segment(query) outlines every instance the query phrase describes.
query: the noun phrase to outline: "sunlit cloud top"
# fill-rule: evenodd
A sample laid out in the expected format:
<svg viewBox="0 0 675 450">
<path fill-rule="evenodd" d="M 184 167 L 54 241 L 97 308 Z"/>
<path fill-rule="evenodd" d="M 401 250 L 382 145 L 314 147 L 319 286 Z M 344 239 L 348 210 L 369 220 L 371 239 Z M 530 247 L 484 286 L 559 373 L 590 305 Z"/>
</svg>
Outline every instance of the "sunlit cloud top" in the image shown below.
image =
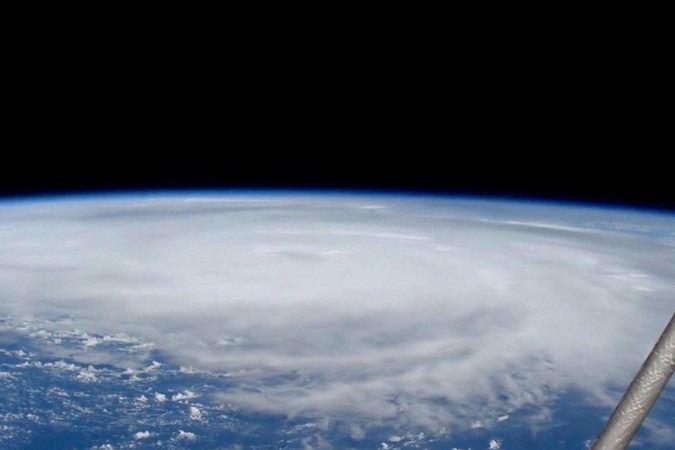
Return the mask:
<svg viewBox="0 0 675 450">
<path fill-rule="evenodd" d="M 69 325 L 100 333 L 122 333 L 153 345 L 175 364 L 229 375 L 233 385 L 216 398 L 248 411 L 307 417 L 342 417 L 360 423 L 396 423 L 427 430 L 470 428 L 478 420 L 488 423 L 508 412 L 528 406 L 541 413 L 556 394 L 572 388 L 586 393 L 590 402 L 612 404 L 617 390 L 626 385 L 672 313 L 675 302 L 675 218 L 615 210 L 444 199 L 277 197 L 252 201 L 240 197 L 226 201 L 196 198 L 186 202 L 174 199 L 38 204 L 0 208 L 0 314 L 38 320 L 69 316 Z M 143 361 L 109 355 L 110 363 L 139 368 Z"/>
</svg>

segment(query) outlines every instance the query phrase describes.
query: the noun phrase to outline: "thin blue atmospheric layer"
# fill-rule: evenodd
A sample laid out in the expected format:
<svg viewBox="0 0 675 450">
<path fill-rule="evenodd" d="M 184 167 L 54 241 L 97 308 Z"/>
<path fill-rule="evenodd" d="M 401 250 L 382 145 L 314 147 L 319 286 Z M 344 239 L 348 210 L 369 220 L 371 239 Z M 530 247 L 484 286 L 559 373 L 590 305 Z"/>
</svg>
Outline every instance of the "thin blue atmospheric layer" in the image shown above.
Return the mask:
<svg viewBox="0 0 675 450">
<path fill-rule="evenodd" d="M 285 199 L 289 198 L 340 199 L 402 199 L 426 201 L 445 201 L 449 200 L 467 202 L 497 202 L 507 205 L 527 204 L 539 207 L 546 206 L 592 209 L 618 212 L 675 215 L 675 210 L 650 206 L 642 206 L 638 203 L 602 202 L 601 201 L 557 198 L 552 199 L 540 196 L 532 197 L 507 194 L 494 194 L 454 193 L 408 189 L 342 189 L 310 188 L 230 188 L 214 189 L 164 189 L 76 192 L 21 195 L 0 198 L 0 205 L 9 205 L 14 204 L 23 205 L 68 202 L 73 203 L 99 203 L 103 201 L 115 201 L 144 200 L 148 201 L 196 198 L 207 200 L 230 199 Z"/>
<path fill-rule="evenodd" d="M 483 221 L 487 219 L 501 222 L 533 220 L 543 226 L 565 226 L 573 228 L 638 235 L 663 240 L 675 240 L 675 211 L 632 205 L 560 200 L 548 200 L 537 198 L 438 193 L 418 191 L 370 191 L 307 189 L 249 189 L 203 190 L 160 190 L 82 193 L 63 195 L 43 195 L 0 199 L 0 206 L 24 208 L 32 206 L 57 207 L 64 206 L 140 204 L 149 205 L 158 202 L 188 201 L 192 202 L 235 201 L 286 201 L 320 203 L 331 205 L 381 201 L 387 204 L 393 204 L 404 208 L 413 205 L 416 210 L 433 212 L 443 208 L 455 208 L 459 217 Z"/>
</svg>

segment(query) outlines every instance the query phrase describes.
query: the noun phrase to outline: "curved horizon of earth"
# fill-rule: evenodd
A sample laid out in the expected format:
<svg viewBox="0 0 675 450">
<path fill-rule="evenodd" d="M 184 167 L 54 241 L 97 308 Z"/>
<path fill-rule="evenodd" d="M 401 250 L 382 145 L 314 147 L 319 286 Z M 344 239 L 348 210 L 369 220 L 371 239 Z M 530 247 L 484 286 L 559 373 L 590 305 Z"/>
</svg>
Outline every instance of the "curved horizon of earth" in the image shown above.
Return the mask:
<svg viewBox="0 0 675 450">
<path fill-rule="evenodd" d="M 431 449 L 586 449 L 592 443 L 675 310 L 675 213 L 600 206 L 479 198 L 327 192 L 269 192 L 221 193 L 190 192 L 24 199 L 0 202 L 0 447 L 4 449 Z M 675 446 L 675 388 L 670 383 L 629 448 L 666 449 Z"/>
</svg>

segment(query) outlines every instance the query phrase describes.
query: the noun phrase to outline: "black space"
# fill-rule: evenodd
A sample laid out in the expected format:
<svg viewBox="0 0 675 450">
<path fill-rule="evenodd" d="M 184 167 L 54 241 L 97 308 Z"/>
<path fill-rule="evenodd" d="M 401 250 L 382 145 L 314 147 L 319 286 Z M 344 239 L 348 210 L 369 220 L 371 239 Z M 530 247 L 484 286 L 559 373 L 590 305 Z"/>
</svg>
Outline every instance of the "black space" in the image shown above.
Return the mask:
<svg viewBox="0 0 675 450">
<path fill-rule="evenodd" d="M 330 146 L 318 139 L 292 151 L 275 148 L 287 146 L 270 141 L 260 145 L 262 149 L 240 148 L 234 144 L 221 143 L 222 150 L 205 150 L 196 142 L 184 141 L 179 150 L 146 152 L 142 150 L 114 149 L 69 154 L 56 152 L 48 156 L 37 154 L 7 161 L 4 170 L 6 175 L 0 183 L 2 196 L 168 189 L 230 189 L 234 188 L 337 189 L 434 192 L 439 193 L 519 197 L 604 203 L 675 210 L 670 170 L 667 162 L 646 156 L 623 160 L 617 155 L 585 155 L 581 152 L 538 152 L 531 149 L 520 154 L 509 151 L 466 149 L 448 142 L 445 150 L 430 150 L 421 143 L 399 143 L 395 150 L 344 149 L 348 142 Z M 394 144 L 390 138 L 382 147 Z"/>
<path fill-rule="evenodd" d="M 13 67 L 15 101 L 11 104 L 0 168 L 0 197 L 157 189 L 307 188 L 434 192 L 594 202 L 675 210 L 672 166 L 666 159 L 673 141 L 667 135 L 670 126 L 664 111 L 663 86 L 669 83 L 664 60 L 654 46 L 637 46 L 632 38 L 580 36 L 575 42 L 567 35 L 508 31 L 482 40 L 454 31 L 452 40 L 442 41 L 442 28 L 433 41 L 385 38 L 311 38 L 307 35 L 268 38 L 209 45 L 203 40 L 154 40 L 139 36 L 122 39 L 117 33 L 84 40 L 82 35 L 37 40 L 26 58 Z"/>
<path fill-rule="evenodd" d="M 181 189 L 339 189 L 429 192 L 591 202 L 675 210 L 673 172 L 654 122 L 604 112 L 604 120 L 590 118 L 580 109 L 563 108 L 556 113 L 502 111 L 496 116 L 479 111 L 471 115 L 460 110 L 447 114 L 436 109 L 419 110 L 427 105 L 423 101 L 401 105 L 393 109 L 360 110 L 360 104 L 306 111 L 290 108 L 286 111 L 219 114 L 198 101 L 177 104 L 163 111 L 158 106 L 137 110 L 129 95 L 129 107 L 113 107 L 108 111 L 79 111 L 60 118 L 58 110 L 50 112 L 53 121 L 42 121 L 25 129 L 13 155 L 4 157 L 0 169 L 0 196 L 13 196 L 141 190 Z"/>
</svg>

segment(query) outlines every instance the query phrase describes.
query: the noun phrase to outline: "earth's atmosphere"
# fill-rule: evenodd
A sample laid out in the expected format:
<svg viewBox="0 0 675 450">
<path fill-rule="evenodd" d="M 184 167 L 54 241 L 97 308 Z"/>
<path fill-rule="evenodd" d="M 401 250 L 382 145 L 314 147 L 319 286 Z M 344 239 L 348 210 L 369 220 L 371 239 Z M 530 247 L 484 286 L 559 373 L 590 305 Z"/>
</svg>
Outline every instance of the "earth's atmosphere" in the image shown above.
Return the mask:
<svg viewBox="0 0 675 450">
<path fill-rule="evenodd" d="M 0 448 L 5 449 L 406 449 L 585 449 L 596 436 L 675 309 L 675 214 L 612 208 L 412 195 L 261 193 L 239 192 L 129 195 L 7 201 L 0 208 Z M 675 390 L 671 382 L 630 448 L 671 449 L 675 446 Z"/>
</svg>

